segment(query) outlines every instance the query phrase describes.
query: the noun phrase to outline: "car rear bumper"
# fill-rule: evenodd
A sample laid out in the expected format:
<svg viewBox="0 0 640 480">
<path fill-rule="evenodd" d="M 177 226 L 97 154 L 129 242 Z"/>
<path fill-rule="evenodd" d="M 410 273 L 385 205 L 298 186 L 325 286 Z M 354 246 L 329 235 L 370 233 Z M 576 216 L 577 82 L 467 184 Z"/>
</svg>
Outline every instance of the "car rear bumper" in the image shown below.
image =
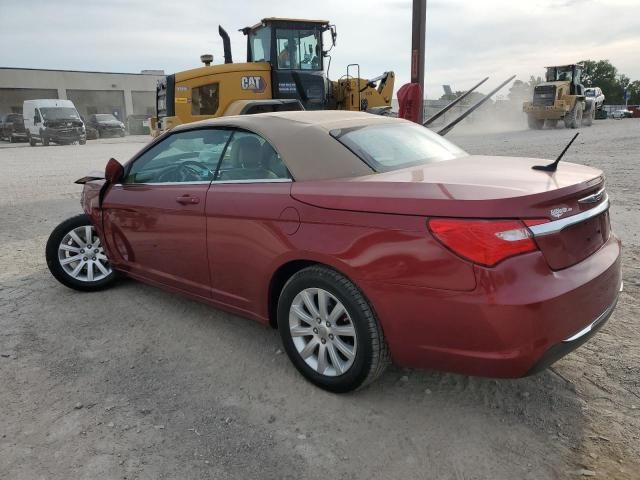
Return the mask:
<svg viewBox="0 0 640 480">
<path fill-rule="evenodd" d="M 493 268 L 476 267 L 477 286 L 473 292 L 459 292 L 377 283 L 363 283 L 363 289 L 373 304 L 384 330 L 394 361 L 401 366 L 438 369 L 472 375 L 495 377 L 521 377 L 541 370 L 586 341 L 606 322 L 614 308 L 621 285 L 621 247 L 618 239 L 612 234 L 608 241 L 595 253 L 580 263 L 559 271 L 550 270 L 540 251 L 508 259 Z"/>
</svg>

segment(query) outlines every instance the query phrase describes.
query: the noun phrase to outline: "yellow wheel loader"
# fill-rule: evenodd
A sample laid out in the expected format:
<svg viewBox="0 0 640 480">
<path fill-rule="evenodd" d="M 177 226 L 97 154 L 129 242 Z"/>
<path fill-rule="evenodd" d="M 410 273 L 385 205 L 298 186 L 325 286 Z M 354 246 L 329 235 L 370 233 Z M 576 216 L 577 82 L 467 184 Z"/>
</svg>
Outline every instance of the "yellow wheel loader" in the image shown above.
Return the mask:
<svg viewBox="0 0 640 480">
<path fill-rule="evenodd" d="M 541 129 L 545 126 L 550 127 L 556 127 L 559 121 L 563 121 L 566 128 L 578 128 L 582 126 L 591 126 L 595 115 L 595 103 L 593 99 L 585 96 L 585 89 L 581 82 L 583 66 L 579 64 L 571 64 L 572 65 L 554 66 L 546 67 L 546 82 L 535 86 L 532 101 L 523 103 L 523 111 L 527 114 L 529 127 L 533 129 Z"/>
<path fill-rule="evenodd" d="M 388 72 L 369 80 L 359 78 L 359 65 L 349 65 L 345 76 L 336 81 L 330 81 L 325 72 L 330 66 L 329 50 L 335 45 L 337 35 L 335 26 L 324 20 L 287 19 L 270 17 L 253 26 L 241 29 L 247 39 L 246 63 L 233 63 L 229 36 L 223 28 L 219 27 L 224 49 L 224 64 L 212 65 L 212 55 L 201 56 L 204 66 L 170 75 L 158 83 L 156 97 L 156 117 L 151 120 L 152 132 L 156 135 L 177 125 L 225 115 L 248 114 L 270 111 L 309 109 L 341 109 L 384 113 L 390 111 L 394 82 L 394 72 Z M 324 40 L 328 36 L 332 46 L 325 51 Z M 355 70 L 357 76 L 350 75 Z"/>
</svg>

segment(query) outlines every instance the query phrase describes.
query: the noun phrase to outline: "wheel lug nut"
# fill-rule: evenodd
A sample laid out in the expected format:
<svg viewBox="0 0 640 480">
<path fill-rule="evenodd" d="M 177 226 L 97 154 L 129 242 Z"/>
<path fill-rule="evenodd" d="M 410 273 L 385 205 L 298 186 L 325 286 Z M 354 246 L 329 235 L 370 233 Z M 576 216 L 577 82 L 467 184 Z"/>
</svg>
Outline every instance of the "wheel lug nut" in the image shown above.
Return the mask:
<svg viewBox="0 0 640 480">
<path fill-rule="evenodd" d="M 328 321 L 327 320 L 326 325 L 327 327 L 331 327 L 331 323 Z"/>
<path fill-rule="evenodd" d="M 87 261 L 89 259 L 87 257 L 83 257 L 83 261 Z"/>
<path fill-rule="evenodd" d="M 318 333 L 318 329 L 316 328 L 314 328 L 313 331 L 313 333 L 317 334 Z"/>
<path fill-rule="evenodd" d="M 84 254 L 85 252 L 84 248 L 83 250 L 82 248 L 80 251 L 81 254 Z"/>
<path fill-rule="evenodd" d="M 322 323 L 321 322 L 321 319 L 319 318 L 316 319 L 318 324 Z"/>
<path fill-rule="evenodd" d="M 329 334 L 329 337 L 332 341 L 334 339 L 334 335 L 333 334 Z"/>
<path fill-rule="evenodd" d="M 96 259 L 95 255 L 93 258 L 92 256 L 92 260 L 95 261 Z"/>
<path fill-rule="evenodd" d="M 326 339 L 324 338 L 322 338 L 321 341 L 322 344 L 325 344 L 326 343 Z"/>
<path fill-rule="evenodd" d="M 87 245 L 87 249 L 91 249 L 93 247 L 91 245 Z"/>
<path fill-rule="evenodd" d="M 100 250 L 96 249 L 95 248 L 94 253 L 99 253 L 99 251 Z"/>
</svg>

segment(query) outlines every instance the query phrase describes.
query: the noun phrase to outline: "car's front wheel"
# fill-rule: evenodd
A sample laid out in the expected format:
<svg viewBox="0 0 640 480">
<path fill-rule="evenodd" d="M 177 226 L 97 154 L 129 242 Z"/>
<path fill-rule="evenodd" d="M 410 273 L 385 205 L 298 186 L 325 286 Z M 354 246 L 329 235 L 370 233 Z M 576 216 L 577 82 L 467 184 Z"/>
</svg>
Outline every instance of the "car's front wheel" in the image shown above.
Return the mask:
<svg viewBox="0 0 640 480">
<path fill-rule="evenodd" d="M 66 286 L 77 290 L 88 291 L 98 290 L 106 287 L 115 280 L 116 274 L 111 267 L 95 228 L 86 214 L 81 214 L 64 221 L 54 229 L 49 238 L 46 247 L 46 259 L 49 270 L 56 279 Z"/>
<path fill-rule="evenodd" d="M 338 393 L 351 391 L 365 386 L 381 375 L 389 362 L 389 354 L 382 330 L 370 305 L 359 289 L 348 279 L 334 270 L 321 266 L 314 266 L 303 269 L 292 276 L 282 290 L 278 304 L 278 327 L 285 350 L 295 367 L 310 381 L 323 389 Z"/>
</svg>

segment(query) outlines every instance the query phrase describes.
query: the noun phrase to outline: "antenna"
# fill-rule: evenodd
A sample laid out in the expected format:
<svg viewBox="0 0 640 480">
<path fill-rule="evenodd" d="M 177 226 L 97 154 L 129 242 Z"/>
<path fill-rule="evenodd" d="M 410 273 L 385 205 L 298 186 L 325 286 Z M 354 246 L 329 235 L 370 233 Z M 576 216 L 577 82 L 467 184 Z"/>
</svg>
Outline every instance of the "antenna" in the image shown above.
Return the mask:
<svg viewBox="0 0 640 480">
<path fill-rule="evenodd" d="M 555 172 L 560 161 L 566 152 L 581 132 L 577 132 L 565 147 L 560 154 L 553 163 L 546 165 L 536 165 L 532 166 L 532 169 L 550 172 Z"/>
</svg>

